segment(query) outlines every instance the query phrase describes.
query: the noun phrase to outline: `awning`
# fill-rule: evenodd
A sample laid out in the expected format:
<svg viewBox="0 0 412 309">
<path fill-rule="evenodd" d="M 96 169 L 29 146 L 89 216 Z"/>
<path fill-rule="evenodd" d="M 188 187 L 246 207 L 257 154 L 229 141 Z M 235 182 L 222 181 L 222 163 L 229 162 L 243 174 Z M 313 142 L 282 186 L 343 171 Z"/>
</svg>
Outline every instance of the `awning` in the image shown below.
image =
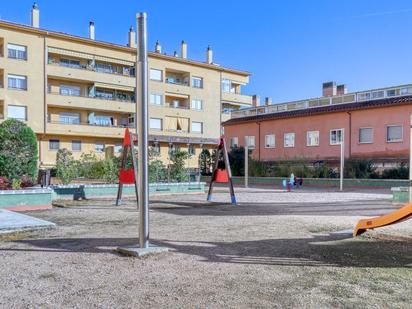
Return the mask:
<svg viewBox="0 0 412 309">
<path fill-rule="evenodd" d="M 108 84 L 96 82 L 94 85 L 95 87 L 109 89 L 115 90 L 119 90 L 131 92 L 134 92 L 134 88 L 132 87 L 120 85 L 114 84 Z"/>
<path fill-rule="evenodd" d="M 165 92 L 165 96 L 172 96 L 174 97 L 188 99 L 189 97 L 189 95 L 174 93 L 169 92 Z"/>
</svg>

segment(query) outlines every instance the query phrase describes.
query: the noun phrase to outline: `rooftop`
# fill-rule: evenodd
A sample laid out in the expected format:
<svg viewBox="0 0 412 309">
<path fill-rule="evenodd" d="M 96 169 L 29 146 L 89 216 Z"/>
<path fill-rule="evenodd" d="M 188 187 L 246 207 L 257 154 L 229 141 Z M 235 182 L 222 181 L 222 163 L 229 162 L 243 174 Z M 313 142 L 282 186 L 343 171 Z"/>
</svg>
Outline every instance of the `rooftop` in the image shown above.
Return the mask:
<svg viewBox="0 0 412 309">
<path fill-rule="evenodd" d="M 75 41 L 80 43 L 115 49 L 126 52 L 135 53 L 137 48 L 132 48 L 128 46 L 109 42 L 96 40 L 65 33 L 61 32 L 53 31 L 42 28 L 38 28 L 3 20 L 0 20 L 0 27 L 39 34 L 46 36 Z M 193 65 L 228 73 L 238 74 L 244 76 L 250 76 L 251 73 L 244 71 L 222 66 L 215 64 L 211 64 L 204 62 L 176 57 L 172 55 L 163 54 L 155 52 L 148 52 L 149 57 L 165 59 L 165 60 Z"/>
<path fill-rule="evenodd" d="M 242 109 L 231 113 L 231 119 L 225 122 L 225 125 L 234 123 L 285 118 L 324 113 L 370 108 L 392 105 L 400 105 L 412 103 L 412 84 L 408 84 L 391 87 L 368 90 L 327 97 L 323 97 L 263 106 Z"/>
</svg>

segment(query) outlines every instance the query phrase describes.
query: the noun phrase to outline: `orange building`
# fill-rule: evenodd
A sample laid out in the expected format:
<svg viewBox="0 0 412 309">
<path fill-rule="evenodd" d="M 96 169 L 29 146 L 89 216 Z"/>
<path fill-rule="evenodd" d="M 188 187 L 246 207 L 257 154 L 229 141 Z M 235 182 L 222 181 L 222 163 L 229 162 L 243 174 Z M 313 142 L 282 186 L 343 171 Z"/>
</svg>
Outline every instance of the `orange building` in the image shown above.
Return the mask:
<svg viewBox="0 0 412 309">
<path fill-rule="evenodd" d="M 254 159 L 265 161 L 304 160 L 315 162 L 320 161 L 338 161 L 340 157 L 340 142 L 344 140 L 345 158 L 364 158 L 371 159 L 378 165 L 385 167 L 393 166 L 394 163 L 407 162 L 409 157 L 409 139 L 410 115 L 412 115 L 412 85 L 405 85 L 352 93 L 346 93 L 346 87 L 330 83 L 324 83 L 324 96 L 319 98 L 278 104 L 270 104 L 232 112 L 231 119 L 224 123 L 224 129 L 226 140 L 231 147 L 244 146 L 246 142 L 252 150 L 252 155 Z M 267 99 L 265 103 L 270 103 L 271 99 Z"/>
</svg>

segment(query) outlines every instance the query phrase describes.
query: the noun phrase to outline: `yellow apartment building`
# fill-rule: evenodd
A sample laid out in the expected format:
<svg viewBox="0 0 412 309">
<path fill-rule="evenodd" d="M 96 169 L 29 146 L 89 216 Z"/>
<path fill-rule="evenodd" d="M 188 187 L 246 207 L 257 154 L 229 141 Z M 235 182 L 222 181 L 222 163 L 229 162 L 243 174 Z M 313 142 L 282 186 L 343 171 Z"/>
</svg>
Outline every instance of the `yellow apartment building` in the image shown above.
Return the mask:
<svg viewBox="0 0 412 309">
<path fill-rule="evenodd" d="M 0 20 L 0 121 L 9 118 L 15 118 L 26 122 L 37 134 L 39 150 L 39 165 L 43 167 L 54 166 L 57 150 L 63 148 L 71 150 L 77 159 L 81 154 L 92 152 L 104 157 L 106 148 L 113 147 L 114 153 L 120 153 L 125 128 L 134 129 L 136 79 L 135 75 L 136 57 L 136 32 L 130 27 L 128 44 L 124 46 L 96 40 L 94 23 L 89 23 L 89 37 L 85 38 L 40 28 L 39 8 L 33 4 L 31 25 L 23 25 Z M 221 122 L 227 120 L 230 111 L 252 106 L 252 96 L 241 95 L 241 87 L 249 82 L 249 72 L 227 68 L 213 63 L 213 50 L 208 46 L 204 62 L 189 60 L 187 56 L 187 43 L 181 42 L 181 55 L 167 55 L 162 53 L 161 46 L 157 41 L 154 52 L 149 52 L 149 83 L 150 105 L 149 110 L 150 124 L 149 137 L 152 148 L 167 165 L 169 152 L 178 149 L 189 151 L 193 155 L 188 163 L 189 167 L 197 167 L 201 149 L 215 147 L 221 131 Z"/>
</svg>

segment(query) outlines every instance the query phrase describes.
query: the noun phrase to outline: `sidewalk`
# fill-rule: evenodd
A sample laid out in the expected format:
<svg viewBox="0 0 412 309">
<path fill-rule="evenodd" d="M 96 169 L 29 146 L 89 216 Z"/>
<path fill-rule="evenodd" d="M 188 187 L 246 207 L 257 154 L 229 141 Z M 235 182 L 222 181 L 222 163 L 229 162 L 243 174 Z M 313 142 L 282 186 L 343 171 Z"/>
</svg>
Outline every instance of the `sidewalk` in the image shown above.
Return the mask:
<svg viewBox="0 0 412 309">
<path fill-rule="evenodd" d="M 13 232 L 29 231 L 41 229 L 46 229 L 55 228 L 56 226 L 54 223 L 39 219 L 26 215 L 19 213 L 17 213 L 3 209 L 0 209 L 0 234 L 12 233 Z"/>
</svg>

